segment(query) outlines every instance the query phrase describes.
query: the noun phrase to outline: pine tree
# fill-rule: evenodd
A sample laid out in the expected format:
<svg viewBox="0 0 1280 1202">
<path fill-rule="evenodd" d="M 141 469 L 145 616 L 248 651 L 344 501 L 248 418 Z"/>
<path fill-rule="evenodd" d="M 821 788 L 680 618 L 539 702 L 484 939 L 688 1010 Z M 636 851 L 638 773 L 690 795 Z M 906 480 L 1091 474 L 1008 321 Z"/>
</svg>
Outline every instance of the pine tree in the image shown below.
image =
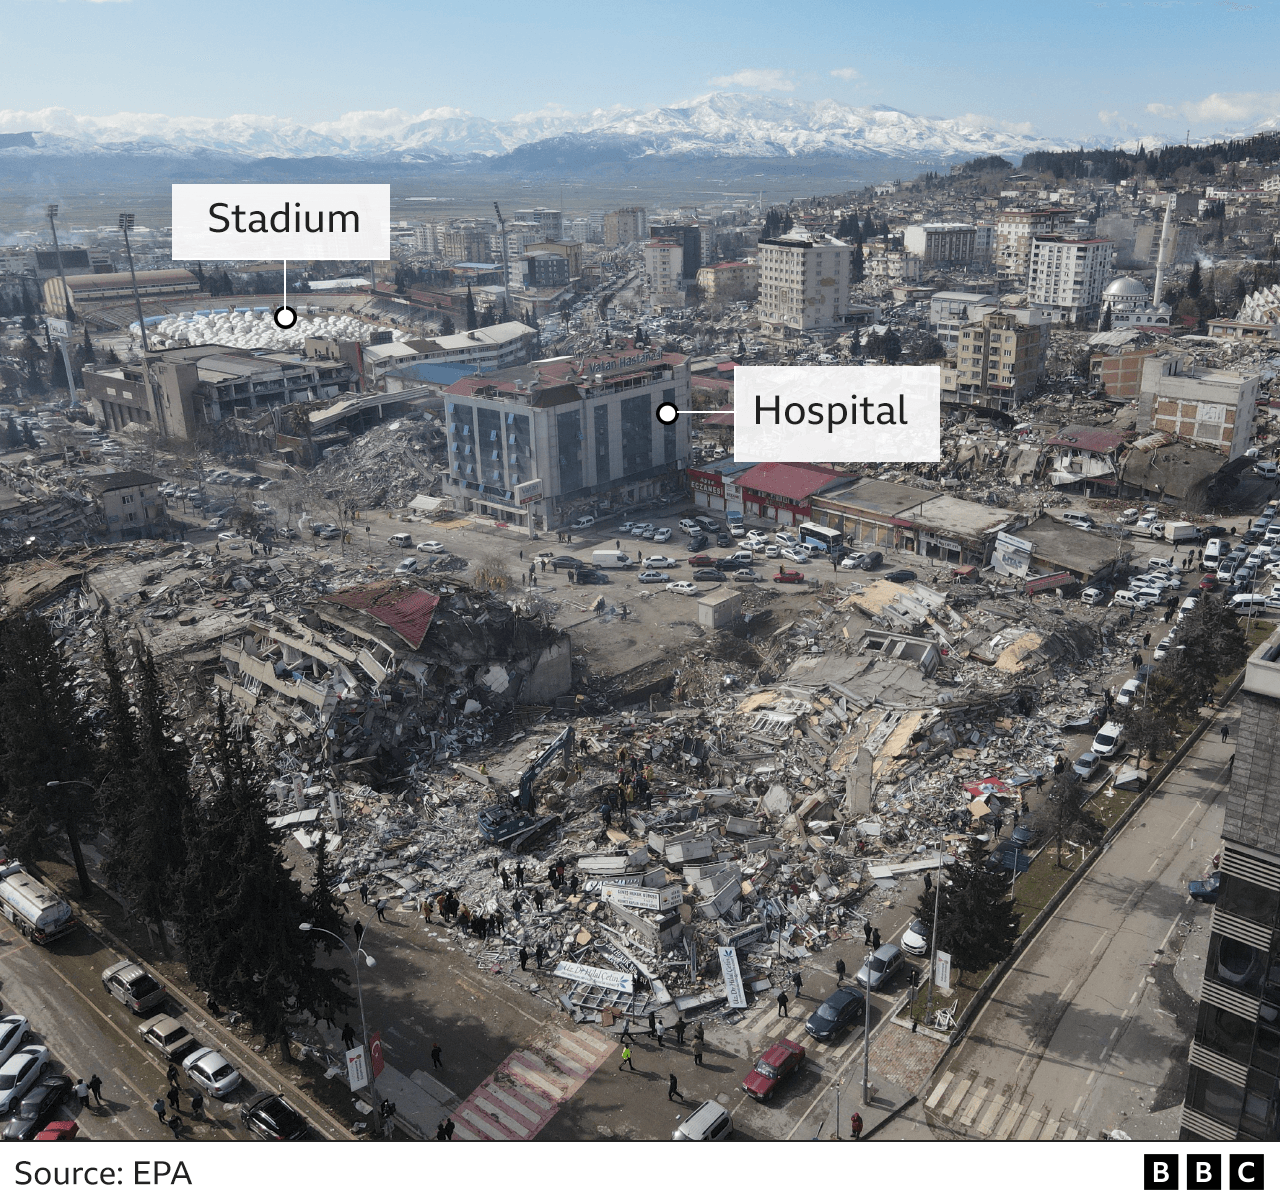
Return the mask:
<svg viewBox="0 0 1280 1202">
<path fill-rule="evenodd" d="M 346 903 L 334 893 L 333 871 L 329 860 L 328 835 L 322 828 L 317 831 L 318 840 L 315 846 L 315 859 L 311 890 L 306 896 L 304 905 L 305 921 L 318 930 L 330 932 L 340 937 L 345 937 L 345 920 L 343 916 L 347 909 Z M 325 941 L 321 946 L 332 947 L 331 943 Z M 324 935 L 316 935 L 317 939 L 324 941 Z"/>
<path fill-rule="evenodd" d="M 957 861 L 945 870 L 950 881 L 938 881 L 938 926 L 936 944 L 939 950 L 949 953 L 958 972 L 979 971 L 1011 955 L 1018 931 L 1018 922 L 1006 883 L 998 876 L 981 867 Z M 917 905 L 915 916 L 925 927 L 932 945 L 935 898 L 926 892 Z"/>
<path fill-rule="evenodd" d="M 22 445 L 22 436 L 15 419 L 11 413 L 8 418 L 7 425 L 5 431 L 5 444 L 8 449 L 16 449 Z"/>
<path fill-rule="evenodd" d="M 65 364 L 60 351 L 51 355 L 50 384 L 54 389 L 69 389 Z"/>
<path fill-rule="evenodd" d="M 24 444 L 29 448 L 34 450 L 38 449 L 39 445 L 29 422 L 24 422 L 22 426 L 22 436 Z"/>
<path fill-rule="evenodd" d="M 86 324 L 82 346 L 82 365 L 91 365 L 95 364 L 95 352 L 90 337 L 88 329 Z"/>
<path fill-rule="evenodd" d="M 476 307 L 470 284 L 468 282 L 466 297 L 466 328 L 468 332 L 477 329 L 477 316 Z"/>
<path fill-rule="evenodd" d="M 102 665 L 107 679 L 100 751 L 100 797 L 103 816 L 112 839 L 112 848 L 107 857 L 105 865 L 109 881 L 113 879 L 112 865 L 116 849 L 123 846 L 129 837 L 126 823 L 136 770 L 137 744 L 135 723 L 116 652 L 104 626 L 98 629 L 102 642 Z"/>
<path fill-rule="evenodd" d="M 865 277 L 865 260 L 861 238 L 855 245 L 851 263 L 851 279 L 853 283 L 861 283 Z"/>
<path fill-rule="evenodd" d="M 0 780 L 4 784 L 6 805 L 15 818 L 10 833 L 11 849 L 28 862 L 56 851 L 61 835 L 69 841 L 83 897 L 93 892 L 79 839 L 95 825 L 96 791 L 90 779 L 95 765 L 86 713 L 76 694 L 75 673 L 59 652 L 47 622 L 37 615 L 11 616 L 0 628 L 0 727 L 5 735 L 0 754 Z M 66 782 L 51 788 L 49 781 Z"/>
<path fill-rule="evenodd" d="M 1244 662 L 1248 654 L 1247 639 L 1238 619 L 1221 596 L 1208 595 L 1204 597 L 1179 625 L 1179 642 L 1185 645 L 1178 658 L 1178 676 L 1185 683 L 1192 698 L 1199 701 L 1210 692 L 1221 675 L 1236 671 Z"/>
<path fill-rule="evenodd" d="M 1104 306 L 1102 317 L 1099 324 L 1099 332 L 1109 332 L 1112 328 L 1112 310 L 1110 305 Z"/>
<path fill-rule="evenodd" d="M 1197 298 L 1201 295 L 1202 287 L 1201 268 L 1198 259 L 1194 264 L 1187 283 L 1186 292 L 1187 296 L 1193 298 Z"/>
<path fill-rule="evenodd" d="M 180 914 L 188 973 L 194 982 L 243 1014 L 266 1039 L 279 1042 L 284 1059 L 289 1059 L 288 1022 L 291 1015 L 302 1010 L 323 1013 L 352 1004 L 342 989 L 345 973 L 315 966 L 315 943 L 299 928 L 307 909 L 299 884 L 289 875 L 267 822 L 262 775 L 229 733 L 224 705 L 219 703 L 211 769 L 217 785 L 210 797 L 192 807 L 186 823 L 188 858 L 181 889 Z"/>
<path fill-rule="evenodd" d="M 453 335 L 456 331 L 455 325 L 451 317 L 446 314 L 440 320 L 440 332 L 441 336 Z"/>
</svg>

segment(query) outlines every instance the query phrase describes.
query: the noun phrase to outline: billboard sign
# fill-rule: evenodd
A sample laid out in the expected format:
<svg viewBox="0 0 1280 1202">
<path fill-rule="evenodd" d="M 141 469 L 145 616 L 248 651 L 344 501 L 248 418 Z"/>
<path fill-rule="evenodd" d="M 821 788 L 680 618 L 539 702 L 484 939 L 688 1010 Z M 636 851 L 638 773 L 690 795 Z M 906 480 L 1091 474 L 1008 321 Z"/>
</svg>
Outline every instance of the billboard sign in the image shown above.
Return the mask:
<svg viewBox="0 0 1280 1202">
<path fill-rule="evenodd" d="M 951 989 L 951 957 L 949 953 L 938 951 L 936 957 L 935 982 L 938 988 L 945 991 Z"/>
<path fill-rule="evenodd" d="M 605 900 L 640 909 L 663 911 L 672 909 L 679 905 L 683 898 L 682 888 L 678 883 L 657 888 L 642 888 L 613 885 L 604 885 L 601 892 Z"/>
<path fill-rule="evenodd" d="M 552 974 L 562 978 L 626 993 L 634 993 L 634 978 L 633 974 L 603 969 L 567 961 L 560 961 Z"/>
<path fill-rule="evenodd" d="M 543 482 L 540 478 L 515 485 L 513 492 L 516 505 L 526 505 L 543 499 Z"/>
<path fill-rule="evenodd" d="M 732 947 L 720 947 L 718 951 L 726 990 L 726 999 L 729 1006 L 736 1009 L 745 1009 L 747 1005 L 744 986 L 737 957 L 737 950 Z"/>
<path fill-rule="evenodd" d="M 370 1080 L 363 1045 L 348 1049 L 345 1054 L 349 1087 L 352 1092 L 368 1087 Z"/>
</svg>

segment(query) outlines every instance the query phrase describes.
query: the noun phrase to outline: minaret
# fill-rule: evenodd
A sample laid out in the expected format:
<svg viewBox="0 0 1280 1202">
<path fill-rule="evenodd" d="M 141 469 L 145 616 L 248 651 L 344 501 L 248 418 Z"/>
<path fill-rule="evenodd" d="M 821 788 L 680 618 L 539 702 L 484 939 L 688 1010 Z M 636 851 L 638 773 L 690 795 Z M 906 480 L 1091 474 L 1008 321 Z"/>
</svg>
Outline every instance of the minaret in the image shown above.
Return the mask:
<svg viewBox="0 0 1280 1202">
<path fill-rule="evenodd" d="M 1152 300 L 1154 305 L 1160 305 L 1162 298 L 1162 290 L 1164 274 L 1173 257 L 1170 252 L 1169 242 L 1172 217 L 1175 201 L 1175 196 L 1171 194 L 1168 199 L 1160 238 L 1154 289 Z"/>
</svg>

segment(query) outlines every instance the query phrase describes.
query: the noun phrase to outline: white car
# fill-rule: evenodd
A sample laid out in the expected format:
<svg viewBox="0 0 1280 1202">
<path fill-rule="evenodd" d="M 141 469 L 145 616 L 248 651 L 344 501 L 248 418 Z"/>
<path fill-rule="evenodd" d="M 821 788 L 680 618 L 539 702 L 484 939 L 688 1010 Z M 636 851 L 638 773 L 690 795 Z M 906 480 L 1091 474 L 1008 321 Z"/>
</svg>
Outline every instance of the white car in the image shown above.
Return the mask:
<svg viewBox="0 0 1280 1202">
<path fill-rule="evenodd" d="M 1132 705 L 1136 696 L 1142 689 L 1142 682 L 1135 678 L 1129 678 L 1120 688 L 1115 698 L 1116 704 L 1127 707 Z"/>
<path fill-rule="evenodd" d="M 1094 739 L 1090 750 L 1103 758 L 1111 758 L 1124 748 L 1125 740 L 1122 725 L 1114 722 L 1107 722 L 1100 729 Z"/>
<path fill-rule="evenodd" d="M 0 1115 L 7 1115 L 16 1110 L 18 1103 L 40 1078 L 48 1063 L 50 1054 L 48 1048 L 42 1045 L 28 1045 L 8 1059 L 0 1068 Z"/>
<path fill-rule="evenodd" d="M 274 513 L 274 509 L 264 501 L 254 501 L 251 506 L 255 511 L 261 514 L 270 514 Z"/>
<path fill-rule="evenodd" d="M 669 574 L 665 572 L 652 570 L 646 570 L 639 573 L 637 577 L 637 582 L 643 584 L 656 584 L 669 582 L 671 578 Z"/>
<path fill-rule="evenodd" d="M 592 516 L 584 516 L 576 519 L 572 525 L 572 529 L 585 529 L 594 525 L 596 519 Z"/>
<path fill-rule="evenodd" d="M 694 521 L 690 519 L 683 519 L 678 523 L 681 530 L 690 535 L 701 533 L 701 527 Z M 628 523 L 622 529 L 629 529 L 632 524 Z"/>
<path fill-rule="evenodd" d="M 781 556 L 798 564 L 808 564 L 810 559 L 803 549 L 796 547 L 783 547 L 781 550 Z"/>
<path fill-rule="evenodd" d="M 763 549 L 767 558 L 775 559 L 780 557 L 782 553 L 782 549 L 779 545 L 769 544 Z"/>
<path fill-rule="evenodd" d="M 206 530 L 215 531 L 223 529 L 226 523 L 220 518 L 215 518 L 206 524 Z"/>
<path fill-rule="evenodd" d="M 669 528 L 660 528 L 655 532 L 653 540 L 657 543 L 664 543 L 670 541 L 673 535 L 673 531 Z"/>
<path fill-rule="evenodd" d="M 660 569 L 678 567 L 678 561 L 666 555 L 645 556 L 642 561 L 642 567 L 646 569 Z"/>
<path fill-rule="evenodd" d="M 0 1018 L 0 1064 L 2 1064 L 15 1054 L 29 1034 L 29 1023 L 25 1016 L 13 1014 Z"/>
<path fill-rule="evenodd" d="M 1264 560 L 1264 552 L 1261 550 L 1255 550 L 1249 554 L 1245 561 L 1243 566 L 1247 568 L 1254 569 L 1260 566 Z"/>
<path fill-rule="evenodd" d="M 397 566 L 395 570 L 395 574 L 400 575 L 405 575 L 410 574 L 416 571 L 418 567 L 418 562 L 416 557 L 405 557 Z"/>
<path fill-rule="evenodd" d="M 182 1066 L 187 1075 L 203 1092 L 212 1097 L 221 1098 L 233 1092 L 241 1084 L 242 1076 L 219 1051 L 201 1047 L 183 1060 Z"/>
<path fill-rule="evenodd" d="M 745 582 L 757 582 L 763 580 L 763 577 L 750 568 L 743 568 L 735 571 L 731 577 L 735 580 Z"/>
<path fill-rule="evenodd" d="M 433 554 L 441 554 L 445 552 L 445 548 L 443 544 L 435 540 L 429 540 L 418 543 L 415 549 L 419 552 Z"/>
<path fill-rule="evenodd" d="M 666 590 L 683 595 L 698 595 L 700 591 L 695 583 L 688 581 L 672 581 L 666 585 Z"/>
<path fill-rule="evenodd" d="M 1152 654 L 1152 658 L 1153 662 L 1158 662 L 1164 659 L 1168 654 L 1174 645 L 1174 638 L 1172 633 L 1165 635 L 1157 645 Z"/>
<path fill-rule="evenodd" d="M 740 523 L 731 523 L 729 526 L 729 533 L 732 537 L 740 539 L 746 537 L 746 531 L 744 526 Z"/>
<path fill-rule="evenodd" d="M 225 542 L 229 542 L 234 540 L 241 536 L 231 531 L 222 531 L 217 535 L 218 541 Z"/>
<path fill-rule="evenodd" d="M 775 533 L 774 537 L 774 541 L 782 546 L 794 547 L 798 545 L 798 539 L 793 535 L 784 531 Z"/>
</svg>

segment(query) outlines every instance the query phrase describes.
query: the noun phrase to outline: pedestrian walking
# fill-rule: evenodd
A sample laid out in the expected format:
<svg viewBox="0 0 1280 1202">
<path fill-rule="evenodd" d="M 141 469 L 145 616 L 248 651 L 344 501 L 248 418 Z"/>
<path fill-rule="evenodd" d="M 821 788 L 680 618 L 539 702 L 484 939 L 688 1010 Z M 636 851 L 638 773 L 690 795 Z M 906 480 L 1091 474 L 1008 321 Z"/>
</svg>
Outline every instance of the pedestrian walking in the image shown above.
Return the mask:
<svg viewBox="0 0 1280 1202">
<path fill-rule="evenodd" d="M 385 922 L 385 912 L 387 905 L 387 898 L 380 898 L 375 905 L 375 912 L 380 922 Z"/>
<path fill-rule="evenodd" d="M 95 1073 L 91 1078 L 88 1084 L 89 1091 L 93 1096 L 97 1105 L 101 1106 L 103 1104 L 101 1094 L 101 1090 L 103 1083 L 100 1077 Z"/>
<path fill-rule="evenodd" d="M 663 1040 L 666 1033 L 665 1025 L 662 1019 L 658 1018 L 656 1022 L 655 1032 L 657 1044 L 659 1048 L 664 1048 Z"/>
<path fill-rule="evenodd" d="M 525 872 L 524 867 L 522 862 L 517 862 L 515 869 L 515 876 L 518 888 L 523 888 Z"/>
<path fill-rule="evenodd" d="M 431 925 L 431 919 L 433 907 L 431 899 L 429 895 L 423 897 L 420 904 L 420 910 L 424 925 Z"/>
<path fill-rule="evenodd" d="M 537 912 L 542 913 L 545 898 L 544 894 L 539 890 L 534 890 L 532 897 Z"/>
<path fill-rule="evenodd" d="M 632 1053 L 632 1049 L 630 1045 L 625 1045 L 622 1051 L 622 1060 L 620 1070 L 630 1069 L 630 1071 L 635 1072 Z"/>
<path fill-rule="evenodd" d="M 450 1116 L 445 1123 L 445 1129 L 447 1140 L 452 1141 L 456 1129 L 456 1125 Z"/>
<path fill-rule="evenodd" d="M 1228 741 L 1230 734 L 1229 725 L 1224 723 L 1221 729 L 1221 740 L 1224 744 Z"/>
<path fill-rule="evenodd" d="M 864 920 L 863 928 L 864 934 L 864 946 L 869 946 L 871 941 L 872 927 L 869 920 Z"/>
<path fill-rule="evenodd" d="M 346 1050 L 352 1050 L 355 1040 L 355 1032 L 350 1022 L 346 1022 L 342 1030 L 341 1035 Z"/>
<path fill-rule="evenodd" d="M 535 960 L 537 968 L 541 970 L 543 966 L 544 956 L 544 951 L 543 947 L 540 943 L 535 946 Z"/>
<path fill-rule="evenodd" d="M 367 906 L 369 903 L 369 887 L 367 882 L 361 882 L 359 889 L 362 903 Z"/>
<path fill-rule="evenodd" d="M 166 1078 L 170 1087 L 176 1086 L 178 1079 L 178 1069 L 176 1064 L 170 1063 L 167 1069 Z"/>
<path fill-rule="evenodd" d="M 176 1111 L 180 1112 L 180 1108 L 181 1091 L 175 1083 L 169 1090 L 166 1095 L 169 1105 Z"/>
<path fill-rule="evenodd" d="M 1144 633 L 1143 640 L 1143 645 L 1144 649 L 1150 648 L 1151 634 L 1149 631 Z"/>
<path fill-rule="evenodd" d="M 580 880 L 576 872 L 569 877 L 569 891 L 570 895 L 578 895 Z M 562 874 L 562 884 L 563 882 L 563 872 Z"/>
<path fill-rule="evenodd" d="M 519 958 L 521 971 L 528 972 L 527 965 L 529 957 L 527 949 L 522 945 L 519 950 Z"/>
<path fill-rule="evenodd" d="M 841 985 L 846 972 L 846 967 L 845 962 L 841 959 L 837 959 L 835 966 L 837 977 L 837 985 Z"/>
<path fill-rule="evenodd" d="M 431 1053 L 431 1059 L 434 1068 L 442 1069 L 442 1050 L 437 1042 L 433 1042 Z"/>
<path fill-rule="evenodd" d="M 162 1123 L 166 1122 L 166 1117 L 167 1109 L 165 1101 L 161 1098 L 157 1098 L 153 1104 L 152 1108 Z"/>
<path fill-rule="evenodd" d="M 674 1073 L 669 1073 L 668 1101 L 678 1097 L 683 1102 L 685 1099 L 681 1091 L 679 1091 L 677 1078 Z"/>
<path fill-rule="evenodd" d="M 878 928 L 874 928 L 872 935 L 872 947 L 873 953 L 878 950 L 881 945 L 881 936 Z"/>
<path fill-rule="evenodd" d="M 443 1120 L 438 1124 L 436 1138 L 437 1141 L 444 1141 L 448 1138 L 445 1132 L 445 1124 Z"/>
<path fill-rule="evenodd" d="M 704 1041 L 700 1038 L 695 1037 L 692 1041 L 691 1048 L 693 1055 L 693 1061 L 695 1065 L 702 1066 L 703 1062 L 703 1056 L 705 1045 Z"/>
<path fill-rule="evenodd" d="M 800 972 L 796 971 L 791 974 L 791 980 L 794 986 L 795 992 L 795 998 L 799 999 L 801 995 L 802 979 Z"/>
<path fill-rule="evenodd" d="M 1040 793 L 1043 791 L 1044 781 L 1043 773 L 1037 772 L 1035 779 L 1035 784 L 1037 792 Z"/>
<path fill-rule="evenodd" d="M 181 1139 L 183 1131 L 183 1121 L 179 1115 L 175 1114 L 168 1119 L 167 1125 L 176 1139 Z"/>
<path fill-rule="evenodd" d="M 705 1032 L 703 1023 L 700 1021 L 694 1029 L 694 1038 L 698 1040 L 705 1040 Z"/>
<path fill-rule="evenodd" d="M 510 878 L 505 866 L 503 866 L 500 873 L 501 877 L 503 890 L 506 891 L 510 889 Z"/>
<path fill-rule="evenodd" d="M 851 1129 L 850 1127 L 851 1138 L 856 1141 L 861 1137 L 863 1130 L 863 1121 L 860 1113 L 855 1111 L 851 1116 Z"/>
<path fill-rule="evenodd" d="M 684 1036 L 688 1025 L 681 1015 L 677 1020 L 673 1028 L 675 1032 L 677 1046 L 683 1046 L 685 1041 Z"/>
<path fill-rule="evenodd" d="M 625 1046 L 634 1041 L 631 1031 L 630 1019 L 625 1017 L 620 1037 L 620 1043 Z"/>
<path fill-rule="evenodd" d="M 931 875 L 927 870 L 923 875 L 924 891 L 927 893 L 931 891 L 933 887 L 933 883 Z"/>
<path fill-rule="evenodd" d="M 523 550 L 519 550 L 519 558 L 522 562 L 523 560 Z"/>
<path fill-rule="evenodd" d="M 75 1097 L 82 1106 L 87 1104 L 89 1092 L 89 1088 L 85 1083 L 83 1078 L 79 1078 L 74 1088 Z"/>
<path fill-rule="evenodd" d="M 357 947 L 360 943 L 365 929 L 362 923 L 357 919 L 353 926 L 353 931 Z"/>
<path fill-rule="evenodd" d="M 612 808 L 607 800 L 601 806 L 599 811 L 602 822 L 602 830 L 607 831 L 610 825 L 612 813 Z"/>
<path fill-rule="evenodd" d="M 620 550 L 620 540 L 615 540 L 615 548 L 619 550 Z"/>
<path fill-rule="evenodd" d="M 656 1012 L 651 1011 L 648 1015 L 649 1035 L 651 1038 L 655 1036 L 656 1032 L 656 1027 L 657 1017 Z"/>
<path fill-rule="evenodd" d="M 202 1120 L 204 1112 L 204 1102 L 203 1095 L 196 1091 L 192 1091 L 191 1098 L 191 1106 L 192 1116 L 194 1120 Z"/>
<path fill-rule="evenodd" d="M 785 990 L 780 990 L 777 996 L 777 1001 L 778 1007 L 777 1014 L 781 1017 L 788 1017 L 787 998 Z"/>
</svg>

